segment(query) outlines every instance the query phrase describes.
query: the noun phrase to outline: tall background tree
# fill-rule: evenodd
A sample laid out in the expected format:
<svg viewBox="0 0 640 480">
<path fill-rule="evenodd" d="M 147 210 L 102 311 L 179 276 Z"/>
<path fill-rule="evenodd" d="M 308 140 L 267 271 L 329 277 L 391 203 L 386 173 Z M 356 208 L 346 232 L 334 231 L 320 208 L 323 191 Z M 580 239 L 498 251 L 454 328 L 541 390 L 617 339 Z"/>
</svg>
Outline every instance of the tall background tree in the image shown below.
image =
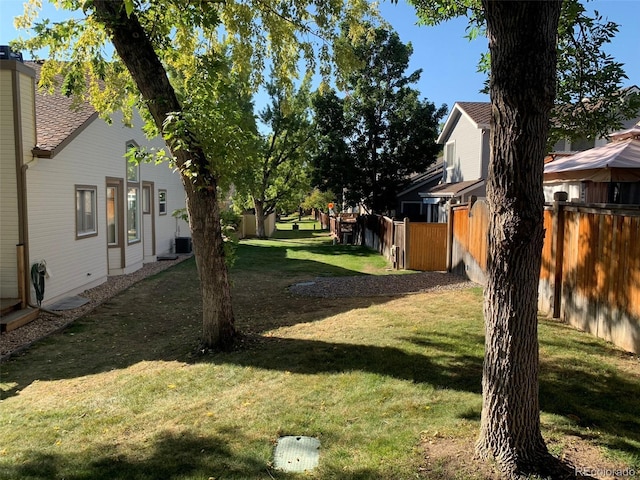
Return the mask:
<svg viewBox="0 0 640 480">
<path fill-rule="evenodd" d="M 239 195 L 249 200 L 255 209 L 256 227 L 257 237 L 266 238 L 265 217 L 276 211 L 276 207 L 295 204 L 296 209 L 309 189 L 309 156 L 314 138 L 314 132 L 310 115 L 310 77 L 307 77 L 298 90 L 285 87 L 276 83 L 270 83 L 265 87 L 271 102 L 259 113 L 259 118 L 266 131 L 257 136 L 254 149 L 250 161 L 245 164 L 233 182 Z"/>
<path fill-rule="evenodd" d="M 413 48 L 401 42 L 397 33 L 378 27 L 369 38 L 354 44 L 354 55 L 360 67 L 345 79 L 344 87 L 347 93 L 344 99 L 339 98 L 335 91 L 322 92 L 314 101 L 317 128 L 320 136 L 319 146 L 313 160 L 316 171 L 316 184 L 322 188 L 343 193 L 345 202 L 351 205 L 363 204 L 367 210 L 385 214 L 394 207 L 396 194 L 407 181 L 410 174 L 422 171 L 434 161 L 440 148 L 436 143 L 439 122 L 446 112 L 446 107 L 436 108 L 431 102 L 419 99 L 419 92 L 412 87 L 419 79 L 421 71 L 405 75 Z"/>
<path fill-rule="evenodd" d="M 195 122 L 188 103 L 180 99 L 176 81 L 182 86 L 207 76 L 212 70 L 199 70 L 197 60 L 205 55 L 210 59 L 228 57 L 222 64 L 232 66 L 231 72 L 238 82 L 235 86 L 255 91 L 262 82 L 264 66 L 268 59 L 277 66 L 276 77 L 284 83 L 293 81 L 304 58 L 307 70 L 314 70 L 317 65 L 313 41 L 320 40 L 320 71 L 325 76 L 330 75 L 332 59 L 340 63 L 341 56 L 332 54 L 333 40 L 338 37 L 337 25 L 343 23 L 354 25 L 353 38 L 365 33 L 366 27 L 354 27 L 372 11 L 365 0 L 348 0 L 330 3 L 314 0 L 282 2 L 242 0 L 225 2 L 204 2 L 199 0 L 139 2 L 134 0 L 68 0 L 51 2 L 82 17 L 55 23 L 36 20 L 41 1 L 30 0 L 19 25 L 25 28 L 33 27 L 37 37 L 20 45 L 24 49 L 47 48 L 50 61 L 42 67 L 45 80 L 59 73 L 65 77 L 63 87 L 67 93 L 89 99 L 104 116 L 121 109 L 127 119 L 135 105 L 149 121 L 149 130 L 161 132 L 169 148 L 170 158 L 180 173 L 187 195 L 187 205 L 202 294 L 203 325 L 202 348 L 224 348 L 233 342 L 235 335 L 234 320 L 220 224 L 219 185 L 237 158 L 237 146 L 218 143 L 217 155 L 212 153 L 200 125 Z M 229 105 L 214 101 L 209 111 L 202 111 L 205 119 L 222 113 Z M 107 58 L 105 47 L 110 41 L 115 48 L 114 58 Z M 216 128 L 210 128 L 205 133 L 217 136 Z"/>
<path fill-rule="evenodd" d="M 488 242 L 489 248 L 484 310 L 486 328 L 481 429 L 476 451 L 481 458 L 494 458 L 507 478 L 522 478 L 531 473 L 543 472 L 553 464 L 541 434 L 538 383 L 537 293 L 544 233 L 543 222 L 544 197 L 542 192 L 543 162 L 552 133 L 549 126 L 568 127 L 560 135 L 571 135 L 576 126 L 564 119 L 565 113 L 575 117 L 575 110 L 584 115 L 581 134 L 593 135 L 618 127 L 624 114 L 606 117 L 610 111 L 621 112 L 618 91 L 623 72 L 618 66 L 610 69 L 608 78 L 584 77 L 582 69 L 559 61 L 558 48 L 570 46 L 586 54 L 582 64 L 602 58 L 600 48 L 615 31 L 613 26 L 598 30 L 598 20 L 588 20 L 577 0 L 522 1 L 496 0 L 433 1 L 427 0 L 411 0 L 422 21 L 433 24 L 458 15 L 468 15 L 473 29 L 486 33 L 489 40 L 490 91 L 492 104 L 491 149 L 487 195 L 490 213 Z M 585 99 L 601 108 L 582 108 Z M 579 45 L 592 39 L 592 34 L 601 39 L 594 44 Z M 588 30 L 591 34 L 580 36 L 575 33 Z M 583 97 L 588 91 L 595 97 Z"/>
</svg>

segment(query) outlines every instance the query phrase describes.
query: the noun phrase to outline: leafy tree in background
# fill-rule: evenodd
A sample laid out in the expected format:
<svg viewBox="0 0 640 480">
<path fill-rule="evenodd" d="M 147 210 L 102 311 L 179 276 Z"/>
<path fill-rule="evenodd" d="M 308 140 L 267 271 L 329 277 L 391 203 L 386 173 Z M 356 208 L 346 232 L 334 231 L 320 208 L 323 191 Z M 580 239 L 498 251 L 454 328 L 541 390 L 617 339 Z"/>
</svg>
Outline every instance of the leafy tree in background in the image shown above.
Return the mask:
<svg viewBox="0 0 640 480">
<path fill-rule="evenodd" d="M 35 38 L 18 45 L 24 49 L 48 48 L 49 61 L 42 68 L 44 82 L 51 81 L 57 73 L 64 76 L 63 90 L 67 93 L 87 98 L 104 116 L 121 109 L 126 119 L 131 117 L 133 107 L 138 107 L 147 120 L 149 132 L 161 132 L 169 148 L 171 160 L 180 173 L 187 195 L 187 205 L 202 294 L 203 325 L 202 344 L 203 349 L 228 347 L 236 335 L 220 222 L 219 185 L 240 161 L 246 117 L 244 107 L 227 103 L 244 103 L 245 94 L 255 90 L 262 82 L 262 72 L 268 58 L 275 67 L 275 77 L 285 84 L 296 78 L 301 59 L 305 58 L 307 70 L 316 68 L 313 42 L 320 39 L 320 72 L 324 77 L 330 75 L 332 60 L 344 66 L 350 62 L 338 49 L 332 51 L 333 42 L 338 36 L 337 24 L 351 24 L 353 39 L 365 33 L 367 28 L 357 26 L 362 18 L 371 15 L 370 5 L 365 0 L 352 0 L 327 3 L 319 0 L 302 0 L 287 2 L 241 0 L 224 2 L 194 0 L 139 2 L 132 0 L 64 0 L 51 3 L 84 16 L 57 23 L 36 20 L 41 1 L 31 0 L 17 26 L 25 28 L 34 26 Z M 210 76 L 217 61 L 224 73 L 229 65 L 233 88 L 241 93 L 236 99 L 229 91 L 219 103 L 216 97 L 218 89 Z M 226 127 L 223 119 L 229 108 L 240 117 Z M 217 117 L 209 129 L 195 120 L 200 113 L 204 118 Z M 106 58 L 104 46 L 111 42 L 115 48 L 115 58 Z M 212 89 L 197 88 L 202 77 Z M 194 108 L 186 99 L 187 94 L 196 103 Z M 217 141 L 214 153 L 209 147 Z"/>
<path fill-rule="evenodd" d="M 379 28 L 367 39 L 354 44 L 354 54 L 361 66 L 346 78 L 344 87 L 348 93 L 344 99 L 339 98 L 335 91 L 321 92 L 314 101 L 317 130 L 321 138 L 314 158 L 317 186 L 344 194 L 344 199 L 349 205 L 363 204 L 368 210 L 384 214 L 394 207 L 397 192 L 405 185 L 410 174 L 421 171 L 434 161 L 440 148 L 436 143 L 439 122 L 446 112 L 446 107 L 436 108 L 431 102 L 419 99 L 419 92 L 410 86 L 419 80 L 420 71 L 405 75 L 413 48 L 401 42 L 397 33 Z"/>
<path fill-rule="evenodd" d="M 562 139 L 575 140 L 579 139 L 605 137 L 611 132 L 620 129 L 624 121 L 636 117 L 640 109 L 640 95 L 630 95 L 621 85 L 627 77 L 624 71 L 624 66 L 604 50 L 618 32 L 618 24 L 603 18 L 597 11 L 590 17 L 581 0 L 564 0 L 558 28 L 556 92 L 549 131 L 549 148 Z M 468 38 L 473 39 L 486 34 L 486 16 L 479 0 L 407 0 L 416 8 L 420 22 L 426 25 L 434 25 L 458 16 L 465 16 L 469 19 Z M 490 53 L 486 53 L 480 58 L 479 69 L 490 75 Z M 487 83 L 483 91 L 489 91 Z"/>
<path fill-rule="evenodd" d="M 490 213 L 488 241 L 488 260 L 484 307 L 486 329 L 481 429 L 475 452 L 482 458 L 496 460 L 506 478 L 527 478 L 530 473 L 544 473 L 554 465 L 541 434 L 538 386 L 539 361 L 537 327 L 537 297 L 542 248 L 544 237 L 543 216 L 544 198 L 542 188 L 544 158 L 550 133 L 550 117 L 557 124 L 567 127 L 560 135 L 570 135 L 577 124 L 565 123 L 564 114 L 577 118 L 588 113 L 580 122 L 583 128 L 574 133 L 593 135 L 616 128 L 622 118 L 607 116 L 610 111 L 620 111 L 619 83 L 623 77 L 621 67 L 609 59 L 605 61 L 610 77 L 587 75 L 587 65 L 597 65 L 602 56 L 600 48 L 616 30 L 610 26 L 600 30 L 584 16 L 584 10 L 576 0 L 523 1 L 495 0 L 470 0 L 456 1 L 410 0 L 423 22 L 432 24 L 460 15 L 467 15 L 474 27 L 487 33 L 490 53 L 490 90 L 492 107 L 491 148 L 487 194 Z M 578 66 L 558 55 L 558 48 L 569 49 L 568 58 L 585 55 Z M 597 102 L 601 109 L 584 108 L 583 100 L 590 97 L 591 106 Z M 573 104 L 560 111 L 557 107 L 568 101 Z M 577 32 L 592 32 L 583 36 L 573 36 Z"/>
<path fill-rule="evenodd" d="M 310 78 L 308 77 L 297 91 L 289 90 L 275 83 L 269 83 L 266 88 L 271 101 L 259 115 L 260 120 L 269 129 L 268 133 L 259 135 L 256 142 L 256 148 L 252 155 L 252 160 L 245 165 L 234 182 L 239 195 L 250 199 L 255 209 L 256 233 L 259 238 L 266 238 L 265 217 L 276 211 L 277 205 L 281 206 L 295 204 L 295 209 L 299 206 L 305 193 L 309 191 L 309 172 L 308 153 L 312 148 L 314 133 L 310 116 Z"/>
<path fill-rule="evenodd" d="M 640 111 L 640 95 L 630 95 L 621 86 L 622 80 L 627 78 L 623 64 L 617 61 L 603 49 L 618 33 L 618 25 L 604 19 L 597 11 L 592 18 L 588 16 L 583 5 L 576 0 L 564 0 L 558 33 L 557 92 L 552 118 L 549 144 L 553 145 L 558 141 L 564 139 L 574 140 L 587 138 L 592 140 L 599 137 L 605 137 L 611 132 L 620 129 L 623 121 L 637 116 Z"/>
<path fill-rule="evenodd" d="M 336 195 L 330 190 L 323 192 L 319 188 L 314 188 L 304 199 L 301 205 L 303 209 L 308 210 L 314 209 L 323 212 L 329 212 L 329 203 L 334 203 L 334 209 L 337 209 L 336 205 Z"/>
<path fill-rule="evenodd" d="M 319 192 L 337 192 L 341 195 L 346 185 L 350 183 L 357 173 L 351 157 L 350 150 L 347 140 L 350 135 L 350 127 L 345 120 L 344 99 L 339 97 L 334 89 L 319 92 L 312 98 L 314 123 L 316 130 L 316 147 L 312 157 L 312 183 Z"/>
</svg>

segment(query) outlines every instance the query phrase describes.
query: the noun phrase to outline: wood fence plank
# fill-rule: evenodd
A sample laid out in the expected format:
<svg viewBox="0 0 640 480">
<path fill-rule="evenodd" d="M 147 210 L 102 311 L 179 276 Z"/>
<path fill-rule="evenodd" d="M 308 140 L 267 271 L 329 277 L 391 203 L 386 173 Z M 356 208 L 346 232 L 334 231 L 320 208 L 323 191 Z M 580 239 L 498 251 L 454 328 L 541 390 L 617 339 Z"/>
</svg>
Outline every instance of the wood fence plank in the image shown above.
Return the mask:
<svg viewBox="0 0 640 480">
<path fill-rule="evenodd" d="M 448 228 L 447 224 L 441 223 L 425 223 L 409 222 L 409 259 L 408 264 L 410 269 L 425 271 L 444 271 L 447 267 L 446 262 L 447 238 Z"/>
</svg>

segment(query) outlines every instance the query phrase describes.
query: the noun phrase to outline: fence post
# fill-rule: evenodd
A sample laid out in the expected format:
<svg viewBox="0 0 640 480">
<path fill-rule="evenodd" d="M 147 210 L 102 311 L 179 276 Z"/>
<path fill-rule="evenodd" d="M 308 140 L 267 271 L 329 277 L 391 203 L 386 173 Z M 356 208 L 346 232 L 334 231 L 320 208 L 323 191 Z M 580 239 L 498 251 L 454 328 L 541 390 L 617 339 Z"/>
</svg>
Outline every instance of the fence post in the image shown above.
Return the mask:
<svg viewBox="0 0 640 480">
<path fill-rule="evenodd" d="M 454 213 L 452 204 L 449 202 L 447 202 L 447 234 L 446 257 L 446 268 L 447 272 L 451 272 L 452 270 L 453 238 L 453 219 Z"/>
<path fill-rule="evenodd" d="M 410 235 L 410 220 L 407 216 L 404 219 L 404 235 L 403 242 L 404 240 L 403 251 L 403 268 L 410 271 L 410 253 L 409 255 L 410 241 L 409 237 Z"/>
<path fill-rule="evenodd" d="M 568 198 L 568 192 L 554 192 L 553 210 L 554 218 L 553 217 L 552 250 L 551 255 L 554 268 L 553 283 L 552 287 L 553 293 L 553 318 L 560 318 L 562 295 L 563 261 L 564 249 L 564 203 Z"/>
</svg>

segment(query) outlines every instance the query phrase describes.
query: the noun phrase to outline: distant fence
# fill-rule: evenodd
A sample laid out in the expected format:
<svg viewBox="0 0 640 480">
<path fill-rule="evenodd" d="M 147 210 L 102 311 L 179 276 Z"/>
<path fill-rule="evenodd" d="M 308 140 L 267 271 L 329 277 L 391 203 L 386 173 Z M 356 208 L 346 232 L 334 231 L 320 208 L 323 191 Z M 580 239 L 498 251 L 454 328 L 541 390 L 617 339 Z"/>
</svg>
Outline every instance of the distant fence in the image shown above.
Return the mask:
<svg viewBox="0 0 640 480">
<path fill-rule="evenodd" d="M 240 239 L 251 237 L 255 237 L 257 235 L 256 230 L 256 221 L 255 214 L 248 213 L 244 213 L 237 233 Z M 265 232 L 268 238 L 272 236 L 276 228 L 276 217 L 275 213 L 270 213 L 265 219 Z"/>
<path fill-rule="evenodd" d="M 376 215 L 360 215 L 353 221 L 354 217 L 332 217 L 329 221 L 331 232 L 339 243 L 352 243 L 365 246 L 377 251 L 393 264 L 395 269 L 409 269 L 427 271 L 446 271 L 446 257 L 443 253 L 447 247 L 447 224 L 411 222 L 407 219 L 403 221 L 396 221 L 388 217 Z"/>
<path fill-rule="evenodd" d="M 409 228 L 408 252 L 407 252 L 409 268 L 414 270 L 431 271 L 443 271 L 447 269 L 446 255 L 444 253 L 447 251 L 448 225 L 443 223 L 407 222 L 406 224 Z"/>
</svg>

